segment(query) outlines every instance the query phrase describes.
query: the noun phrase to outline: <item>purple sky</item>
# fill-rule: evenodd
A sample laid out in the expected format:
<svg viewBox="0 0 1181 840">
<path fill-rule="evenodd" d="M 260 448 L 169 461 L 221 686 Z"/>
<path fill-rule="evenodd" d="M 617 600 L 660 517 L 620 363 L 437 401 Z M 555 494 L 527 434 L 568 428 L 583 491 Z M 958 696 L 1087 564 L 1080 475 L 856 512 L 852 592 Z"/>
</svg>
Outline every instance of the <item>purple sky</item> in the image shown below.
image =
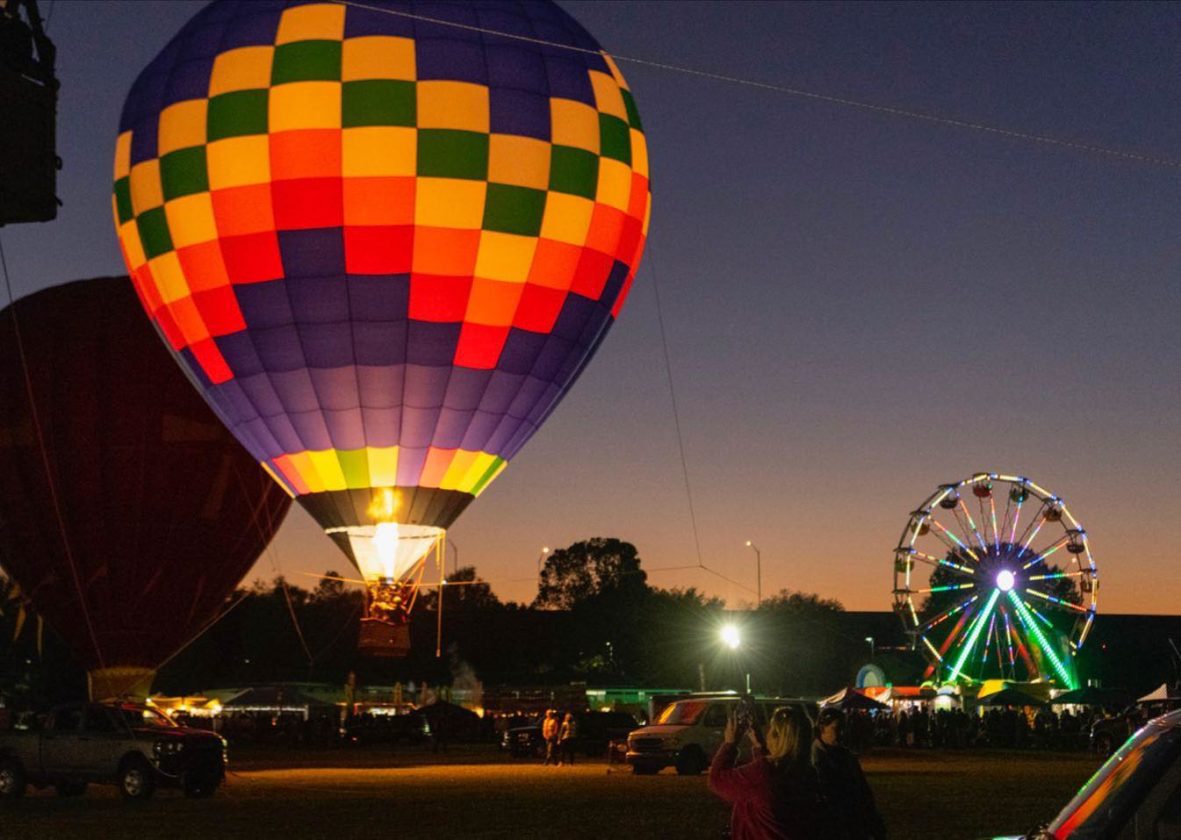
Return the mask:
<svg viewBox="0 0 1181 840">
<path fill-rule="evenodd" d="M 652 158 L 654 205 L 650 245 L 629 305 L 592 365 L 545 427 L 451 530 L 463 565 L 474 564 L 503 598 L 531 599 L 539 550 L 598 535 L 635 542 L 648 568 L 697 563 L 653 292 L 658 279 L 703 560 L 754 589 L 753 539 L 762 549 L 764 592 L 799 588 L 839 599 L 850 609 L 889 609 L 893 548 L 911 510 L 938 485 L 983 470 L 1022 473 L 1062 496 L 1088 531 L 1103 580 L 1098 608 L 1106 612 L 1174 612 L 1181 596 L 1172 526 L 1180 514 L 1177 315 L 1181 290 L 1180 170 L 889 116 L 622 62 L 645 122 Z M 563 4 L 612 52 L 1150 155 L 1181 158 L 1181 13 L 1170 5 L 638 3 L 568 2 Z M 55 223 L 3 231 L 16 296 L 71 279 L 123 271 L 109 214 L 111 161 L 119 107 L 135 75 L 202 2 L 46 2 L 63 82 L 59 130 L 61 216 Z M 272 577 L 272 564 L 299 584 L 315 585 L 310 573 L 349 565 L 306 514 L 297 508 L 253 576 Z M 658 586 L 696 586 L 739 603 L 752 593 L 700 571 L 653 573 Z"/>
</svg>

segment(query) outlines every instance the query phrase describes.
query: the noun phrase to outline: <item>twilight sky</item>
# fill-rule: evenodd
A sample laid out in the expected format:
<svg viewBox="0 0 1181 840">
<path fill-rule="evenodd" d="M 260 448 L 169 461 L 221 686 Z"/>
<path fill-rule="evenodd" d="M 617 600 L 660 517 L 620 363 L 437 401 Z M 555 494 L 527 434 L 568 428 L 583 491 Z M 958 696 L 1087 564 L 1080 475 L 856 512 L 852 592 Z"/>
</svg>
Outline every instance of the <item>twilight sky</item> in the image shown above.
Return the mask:
<svg viewBox="0 0 1181 840">
<path fill-rule="evenodd" d="M 1173 525 L 1181 515 L 1177 314 L 1181 309 L 1181 166 L 1153 165 L 850 108 L 620 61 L 644 120 L 651 152 L 654 201 L 651 240 L 629 304 L 599 354 L 547 424 L 449 532 L 463 565 L 475 565 L 503 599 L 531 600 L 539 550 L 598 535 L 635 542 L 648 569 L 698 563 L 653 290 L 658 282 L 703 563 L 754 589 L 753 540 L 762 550 L 764 594 L 790 587 L 840 599 L 849 609 L 889 609 L 893 548 L 911 510 L 937 486 L 981 470 L 1024 474 L 1063 497 L 1089 534 L 1102 579 L 1100 612 L 1176 612 L 1181 598 Z M 1163 4 L 843 4 L 563 2 L 610 52 L 1151 156 L 1181 159 L 1181 9 Z M 119 109 L 134 77 L 202 2 L 42 0 L 59 53 L 62 212 L 55 223 L 4 229 L 3 240 L 16 297 L 68 280 L 124 272 L 109 214 L 111 162 Z M 315 585 L 309 574 L 349 565 L 303 510 L 295 508 L 272 548 L 251 575 Z M 660 586 L 695 586 L 739 604 L 754 594 L 702 571 L 656 571 L 649 580 Z"/>
</svg>

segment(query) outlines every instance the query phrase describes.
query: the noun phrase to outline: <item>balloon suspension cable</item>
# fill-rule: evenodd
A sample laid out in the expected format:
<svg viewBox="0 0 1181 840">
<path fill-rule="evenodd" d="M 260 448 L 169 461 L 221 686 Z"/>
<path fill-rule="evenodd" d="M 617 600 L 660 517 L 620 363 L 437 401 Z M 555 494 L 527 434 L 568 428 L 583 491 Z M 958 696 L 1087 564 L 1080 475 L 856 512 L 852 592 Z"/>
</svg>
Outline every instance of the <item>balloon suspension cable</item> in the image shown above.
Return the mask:
<svg viewBox="0 0 1181 840">
<path fill-rule="evenodd" d="M 439 581 L 437 603 L 437 626 L 436 659 L 441 658 L 442 640 L 443 616 L 444 587 L 446 583 L 444 571 L 446 533 L 444 530 L 435 541 L 435 555 L 439 570 Z"/>
<path fill-rule="evenodd" d="M 267 494 L 264 493 L 258 507 L 253 510 L 251 520 L 266 543 L 265 552 L 273 572 L 282 588 L 287 609 L 295 632 L 308 662 L 309 672 L 315 667 L 315 658 L 310 650 L 295 610 L 285 575 L 281 573 L 277 559 L 278 552 L 274 544 L 274 536 L 276 532 L 273 515 L 270 507 L 267 503 Z M 235 464 L 234 471 L 244 498 L 249 498 L 248 487 L 245 478 Z M 266 529 L 260 515 L 266 515 Z M 271 539 L 266 539 L 269 532 Z"/>
<path fill-rule="evenodd" d="M 1181 169 L 1181 160 L 1119 149 L 1090 142 L 1067 140 L 1026 130 L 1012 129 L 966 119 L 823 93 L 787 85 L 762 81 L 649 59 L 612 53 L 613 60 L 643 67 L 753 88 L 816 102 L 844 107 L 880 115 L 946 126 L 1031 143 L 1111 158 L 1174 169 Z M 457 22 L 353 0 L 328 0 L 336 4 L 458 29 L 585 54 L 600 55 L 599 51 L 564 43 Z"/>
<path fill-rule="evenodd" d="M 245 590 L 238 590 L 236 598 L 223 610 L 203 625 L 186 641 L 170 655 L 157 665 L 155 670 L 159 671 L 171 662 L 200 638 L 207 632 L 247 599 L 251 594 Z"/>
<path fill-rule="evenodd" d="M 106 668 L 105 659 L 96 632 L 65 524 L 63 510 L 45 440 L 44 430 L 41 424 L 34 393 L 33 385 L 19 325 L 16 301 L 13 295 L 10 275 L 7 266 L 2 240 L 0 240 L 0 268 L 3 272 L 13 330 L 23 375 L 32 418 L 56 520 L 60 533 L 64 553 L 69 564 L 73 583 L 95 654 L 101 668 Z"/>
</svg>

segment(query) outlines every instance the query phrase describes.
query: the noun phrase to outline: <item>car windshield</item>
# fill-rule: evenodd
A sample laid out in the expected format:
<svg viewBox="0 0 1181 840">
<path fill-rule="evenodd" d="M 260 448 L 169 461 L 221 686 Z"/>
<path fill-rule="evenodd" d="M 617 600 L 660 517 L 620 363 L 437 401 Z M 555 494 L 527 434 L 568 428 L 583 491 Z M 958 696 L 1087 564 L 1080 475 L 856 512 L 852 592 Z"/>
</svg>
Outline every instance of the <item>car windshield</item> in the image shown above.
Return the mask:
<svg viewBox="0 0 1181 840">
<path fill-rule="evenodd" d="M 682 701 L 671 704 L 663 710 L 657 720 L 657 724 L 680 725 L 693 725 L 700 717 L 709 704 L 709 700 L 700 700 L 698 701 Z"/>
<path fill-rule="evenodd" d="M 1078 793 L 1049 827 L 1048 832 L 1056 840 L 1090 840 L 1115 836 L 1151 787 L 1181 754 L 1181 728 L 1149 724 L 1114 753 Z"/>
<path fill-rule="evenodd" d="M 124 722 L 128 727 L 135 728 L 149 727 L 167 729 L 176 728 L 177 725 L 164 715 L 153 709 L 136 706 L 121 706 L 113 710 Z"/>
</svg>

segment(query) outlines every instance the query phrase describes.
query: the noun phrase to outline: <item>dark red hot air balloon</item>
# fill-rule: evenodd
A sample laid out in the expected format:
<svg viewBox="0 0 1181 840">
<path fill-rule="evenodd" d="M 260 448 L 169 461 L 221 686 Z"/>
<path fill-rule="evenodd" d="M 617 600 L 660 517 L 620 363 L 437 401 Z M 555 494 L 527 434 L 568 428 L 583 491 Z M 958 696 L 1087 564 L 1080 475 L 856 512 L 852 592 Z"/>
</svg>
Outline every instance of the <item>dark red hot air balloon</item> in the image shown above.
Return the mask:
<svg viewBox="0 0 1181 840">
<path fill-rule="evenodd" d="M 71 282 L 21 299 L 0 314 L 0 566 L 19 583 L 35 610 L 62 636 L 89 672 L 92 696 L 146 691 L 157 666 L 206 626 L 272 538 L 287 513 L 291 500 L 227 431 L 160 343 L 126 276 Z"/>
</svg>

